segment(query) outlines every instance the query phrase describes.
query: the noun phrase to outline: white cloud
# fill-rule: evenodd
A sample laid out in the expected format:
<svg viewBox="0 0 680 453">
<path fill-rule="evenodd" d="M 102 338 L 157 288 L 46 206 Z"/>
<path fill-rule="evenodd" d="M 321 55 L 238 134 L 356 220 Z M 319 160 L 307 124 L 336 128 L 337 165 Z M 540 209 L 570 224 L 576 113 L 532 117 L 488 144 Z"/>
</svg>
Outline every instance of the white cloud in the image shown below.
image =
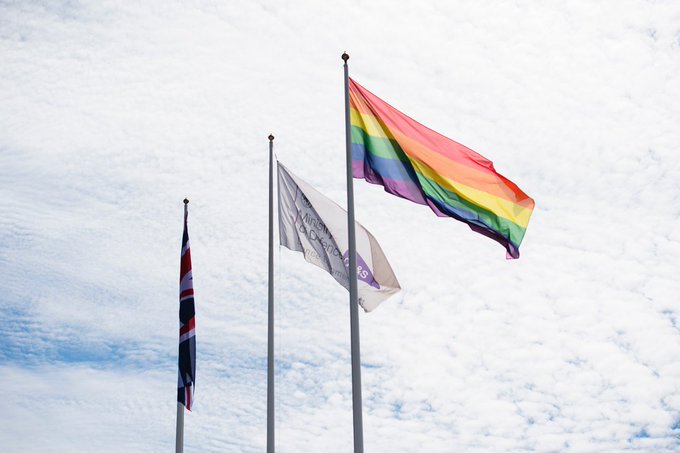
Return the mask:
<svg viewBox="0 0 680 453">
<path fill-rule="evenodd" d="M 7 451 L 104 451 L 116 449 L 167 451 L 173 444 L 178 265 L 183 196 L 190 197 L 190 229 L 197 299 L 198 375 L 195 412 L 186 416 L 187 451 L 261 451 L 265 442 L 267 135 L 274 132 L 276 153 L 300 176 L 336 200 L 344 201 L 344 147 L 341 52 L 349 51 L 351 76 L 399 109 L 494 160 L 496 168 L 536 199 L 537 206 L 518 261 L 505 262 L 502 248 L 450 219 L 437 219 L 426 209 L 383 193 L 382 188 L 355 181 L 357 218 L 379 239 L 404 289 L 404 295 L 361 317 L 365 441 L 370 451 L 674 451 L 680 447 L 680 349 L 677 265 L 680 254 L 680 129 L 680 37 L 677 4 L 626 0 L 613 7 L 609 2 L 537 4 L 522 2 L 363 3 L 151 2 L 121 5 L 117 2 L 7 3 L 0 5 L 0 270 L 4 276 L 0 381 L 10 391 L 0 417 L 0 433 Z M 329 276 L 284 249 L 277 258 L 277 437 L 279 451 L 351 451 L 351 400 L 347 295 Z"/>
</svg>

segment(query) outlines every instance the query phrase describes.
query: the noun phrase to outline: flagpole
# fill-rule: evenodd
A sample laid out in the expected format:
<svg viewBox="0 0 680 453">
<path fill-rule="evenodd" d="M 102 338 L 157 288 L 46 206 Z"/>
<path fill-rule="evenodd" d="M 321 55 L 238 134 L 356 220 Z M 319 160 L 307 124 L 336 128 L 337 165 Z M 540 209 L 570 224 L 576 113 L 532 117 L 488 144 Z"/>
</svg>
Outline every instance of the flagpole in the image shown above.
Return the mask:
<svg viewBox="0 0 680 453">
<path fill-rule="evenodd" d="M 273 208 L 273 143 L 274 137 L 271 133 L 268 137 L 269 141 L 269 235 L 268 278 L 268 346 L 267 369 L 267 453 L 274 453 L 275 449 L 275 428 L 274 383 L 274 270 L 273 266 L 274 256 Z"/>
<path fill-rule="evenodd" d="M 177 404 L 176 431 L 176 453 L 183 453 L 184 424 L 184 405 L 178 401 Z M 184 205 L 184 219 L 185 225 L 187 220 L 188 212 L 188 205 L 189 201 L 186 197 L 183 201 Z"/>
<path fill-rule="evenodd" d="M 348 222 L 349 262 L 348 272 L 349 272 L 351 349 L 352 383 L 353 415 L 354 453 L 363 453 L 363 433 L 362 412 L 360 346 L 358 310 L 357 280 L 356 265 L 356 251 L 354 207 L 351 139 L 349 88 L 349 79 L 347 62 L 349 55 L 344 52 L 341 57 L 344 62 L 345 113 L 347 199 Z"/>
<path fill-rule="evenodd" d="M 177 413 L 176 436 L 176 453 L 183 453 L 183 442 L 184 420 L 184 408 L 183 403 L 177 402 Z"/>
</svg>

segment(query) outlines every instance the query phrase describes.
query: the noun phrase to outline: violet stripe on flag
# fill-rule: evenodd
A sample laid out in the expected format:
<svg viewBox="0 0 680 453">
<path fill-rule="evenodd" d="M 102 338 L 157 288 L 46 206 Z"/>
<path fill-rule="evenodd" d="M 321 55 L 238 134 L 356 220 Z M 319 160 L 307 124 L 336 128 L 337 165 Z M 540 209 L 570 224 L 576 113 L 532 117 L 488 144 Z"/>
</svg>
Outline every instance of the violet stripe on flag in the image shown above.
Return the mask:
<svg viewBox="0 0 680 453">
<path fill-rule="evenodd" d="M 194 396 L 196 361 L 195 318 L 194 296 L 191 257 L 187 224 L 187 209 L 185 203 L 184 229 L 182 241 L 180 271 L 179 306 L 179 319 L 180 323 L 179 332 L 178 377 L 178 402 L 182 403 L 188 410 L 192 410 Z"/>
</svg>

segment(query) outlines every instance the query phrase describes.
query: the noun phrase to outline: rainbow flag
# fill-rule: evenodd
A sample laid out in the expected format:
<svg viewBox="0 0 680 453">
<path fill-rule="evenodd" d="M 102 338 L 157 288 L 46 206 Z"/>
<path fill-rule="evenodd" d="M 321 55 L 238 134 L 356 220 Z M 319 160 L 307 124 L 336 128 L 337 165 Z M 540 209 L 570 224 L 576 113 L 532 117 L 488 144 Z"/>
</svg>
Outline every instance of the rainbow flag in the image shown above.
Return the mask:
<svg viewBox="0 0 680 453">
<path fill-rule="evenodd" d="M 439 217 L 451 217 L 468 224 L 471 229 L 499 242 L 507 249 L 507 258 L 519 258 L 519 245 L 523 239 L 535 202 L 512 182 L 496 172 L 492 162 L 470 149 L 418 123 L 377 97 L 350 78 L 350 104 L 353 176 L 371 183 L 383 185 L 387 192 L 420 204 L 428 205 Z"/>
</svg>

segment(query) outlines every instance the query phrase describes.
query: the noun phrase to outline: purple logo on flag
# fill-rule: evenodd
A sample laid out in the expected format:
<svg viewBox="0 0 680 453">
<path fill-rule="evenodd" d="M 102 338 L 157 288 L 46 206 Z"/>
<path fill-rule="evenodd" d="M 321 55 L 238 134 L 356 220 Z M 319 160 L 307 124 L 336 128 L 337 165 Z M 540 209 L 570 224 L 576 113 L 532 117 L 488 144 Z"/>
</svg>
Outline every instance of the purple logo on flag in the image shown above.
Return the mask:
<svg viewBox="0 0 680 453">
<path fill-rule="evenodd" d="M 378 283 L 375 279 L 369 267 L 363 259 L 359 253 L 356 254 L 357 260 L 357 279 L 362 281 L 377 289 L 380 289 L 380 285 Z M 346 268 L 350 267 L 349 266 L 349 251 L 346 251 L 343 255 L 343 261 Z"/>
</svg>

